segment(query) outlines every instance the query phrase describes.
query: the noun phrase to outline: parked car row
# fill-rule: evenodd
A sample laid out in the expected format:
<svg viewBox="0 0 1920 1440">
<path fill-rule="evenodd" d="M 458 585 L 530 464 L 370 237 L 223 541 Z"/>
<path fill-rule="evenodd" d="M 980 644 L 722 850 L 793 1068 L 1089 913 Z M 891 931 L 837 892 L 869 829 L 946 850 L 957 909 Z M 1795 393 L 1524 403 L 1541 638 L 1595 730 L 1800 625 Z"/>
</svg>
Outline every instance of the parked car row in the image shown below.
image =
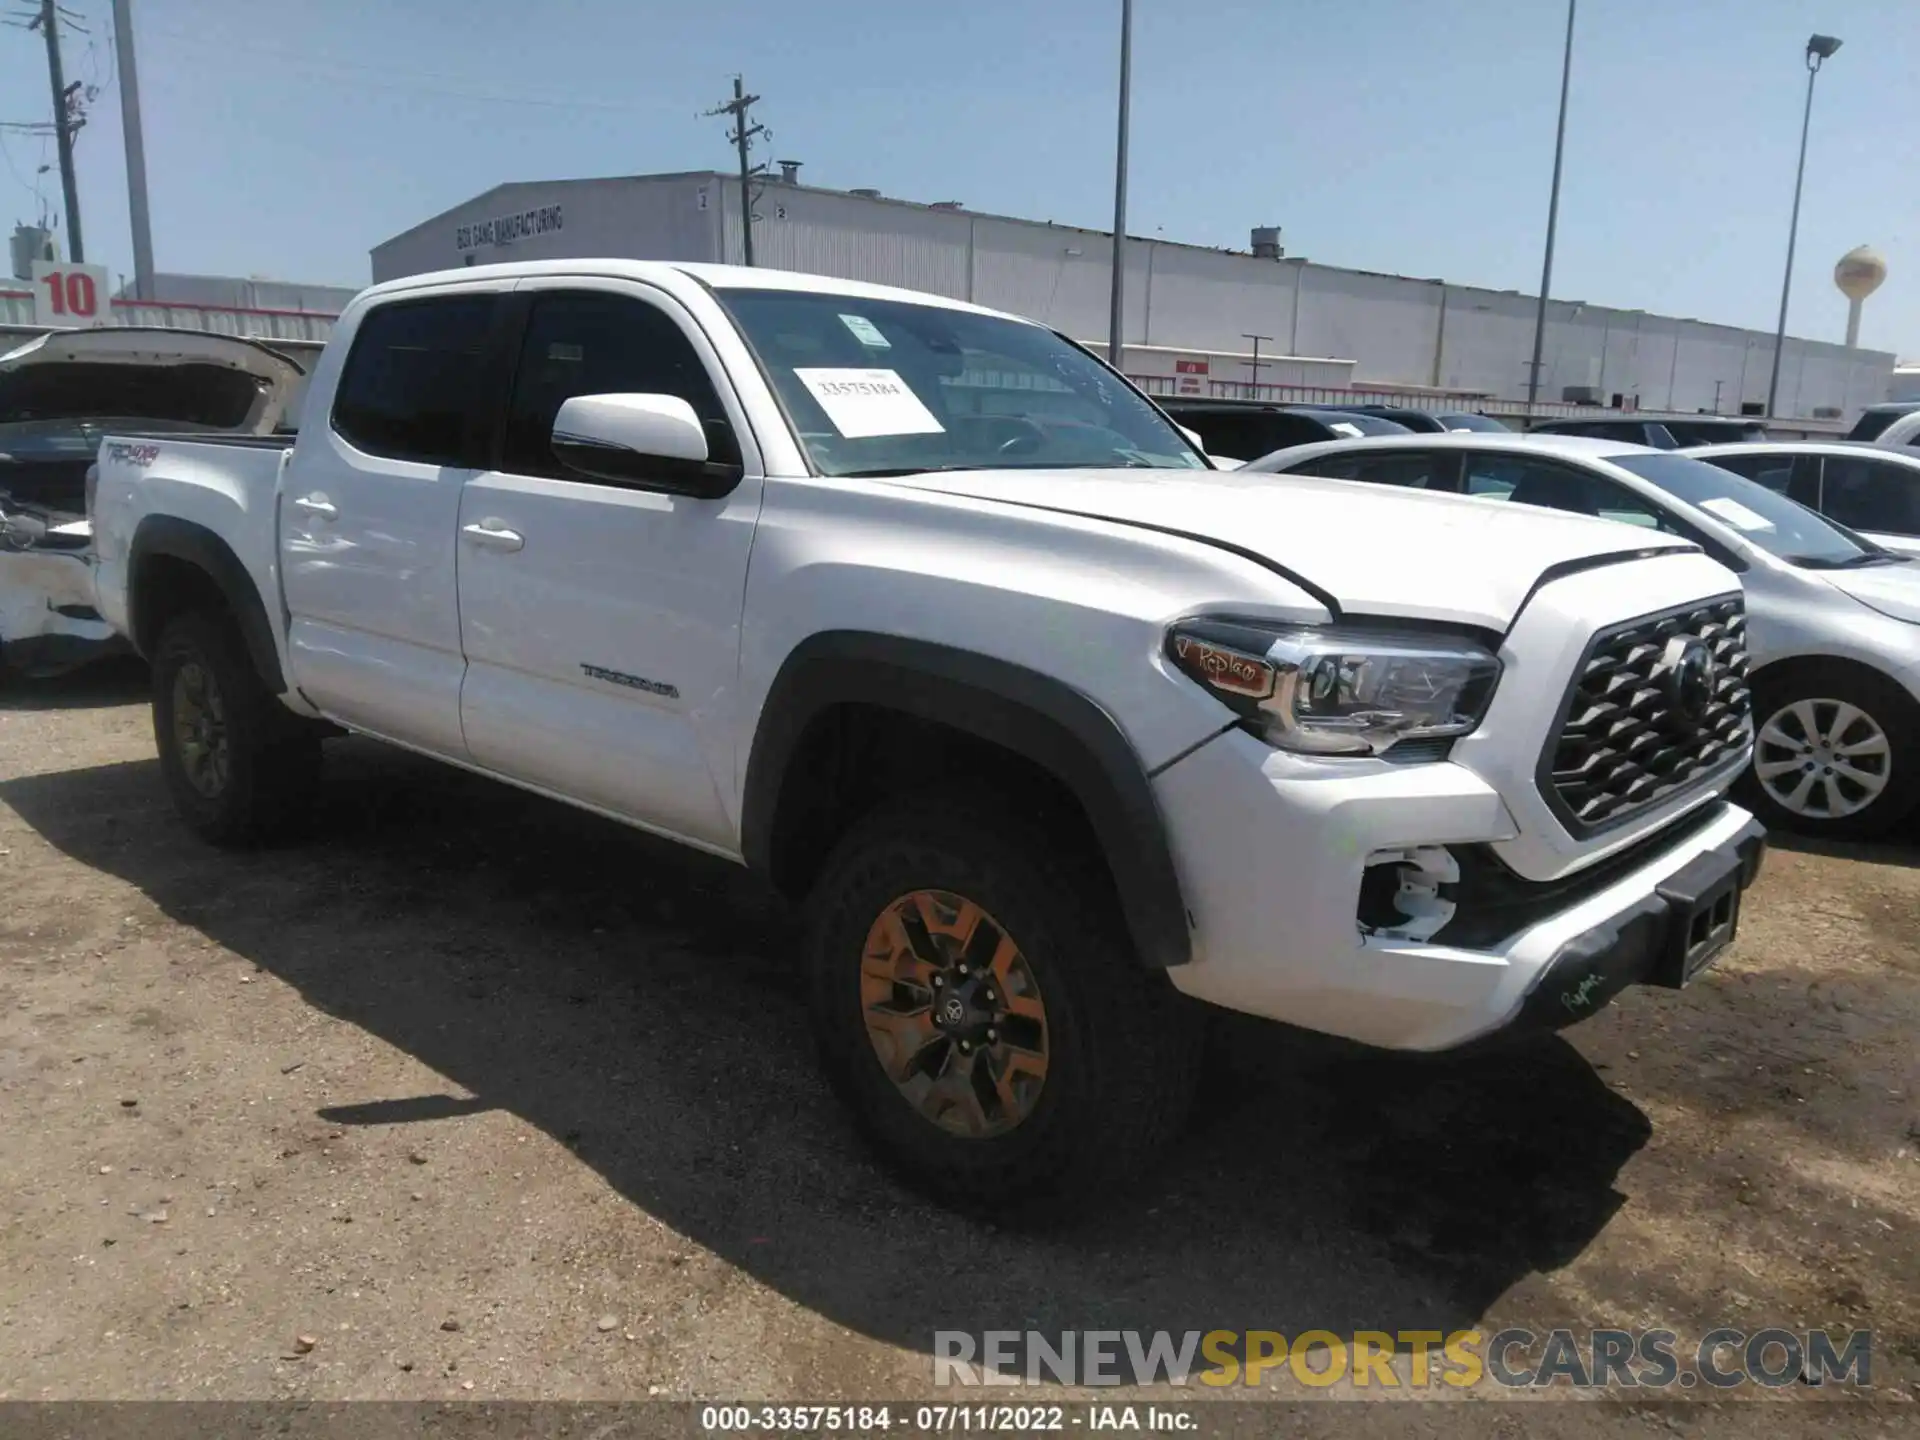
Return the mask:
<svg viewBox="0 0 1920 1440">
<path fill-rule="evenodd" d="M 1862 458 L 1858 447 L 1767 444 L 1707 447 L 1682 454 L 1619 441 L 1538 434 L 1373 437 L 1293 447 L 1248 463 L 1242 472 L 1334 478 L 1577 513 L 1689 540 L 1738 575 L 1746 598 L 1757 739 L 1748 793 L 1755 809 L 1772 824 L 1842 837 L 1880 836 L 1905 820 L 1920 800 L 1920 572 L 1889 544 L 1825 517 L 1836 510 L 1856 518 L 1894 519 L 1883 507 L 1868 511 L 1863 494 L 1887 495 L 1863 470 L 1909 461 Z M 1913 463 L 1910 489 L 1920 489 L 1920 463 Z"/>
</svg>

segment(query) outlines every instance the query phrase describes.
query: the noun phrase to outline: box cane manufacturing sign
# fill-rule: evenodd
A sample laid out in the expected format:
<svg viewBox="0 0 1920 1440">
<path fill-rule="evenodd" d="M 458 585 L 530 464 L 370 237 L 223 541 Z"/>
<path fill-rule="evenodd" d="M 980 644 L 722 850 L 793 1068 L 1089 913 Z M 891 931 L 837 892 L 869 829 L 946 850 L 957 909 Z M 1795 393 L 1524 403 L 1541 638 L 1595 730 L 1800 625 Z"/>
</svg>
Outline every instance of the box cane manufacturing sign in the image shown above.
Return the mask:
<svg viewBox="0 0 1920 1440">
<path fill-rule="evenodd" d="M 557 232 L 563 229 L 562 205 L 554 204 L 499 216 L 455 228 L 456 249 L 465 252 L 483 248 L 504 246 L 521 239 Z"/>
</svg>

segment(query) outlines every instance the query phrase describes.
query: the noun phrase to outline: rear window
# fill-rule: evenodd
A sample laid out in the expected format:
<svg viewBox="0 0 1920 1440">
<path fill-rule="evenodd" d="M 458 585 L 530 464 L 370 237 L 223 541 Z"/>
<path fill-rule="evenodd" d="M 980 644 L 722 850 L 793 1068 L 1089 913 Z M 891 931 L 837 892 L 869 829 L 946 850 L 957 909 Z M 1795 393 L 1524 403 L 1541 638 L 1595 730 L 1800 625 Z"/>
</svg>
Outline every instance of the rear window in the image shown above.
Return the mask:
<svg viewBox="0 0 1920 1440">
<path fill-rule="evenodd" d="M 480 393 L 486 339 L 496 310 L 497 297 L 489 294 L 452 296 L 384 305 L 369 312 L 359 325 L 334 398 L 332 428 L 356 448 L 376 456 L 436 465 L 473 465 L 470 412 Z"/>
<path fill-rule="evenodd" d="M 1853 440 L 1875 440 L 1891 425 L 1909 411 L 1888 409 L 1884 410 L 1869 410 L 1864 413 L 1849 432 L 1847 438 Z"/>
<path fill-rule="evenodd" d="M 1763 425 L 1755 423 L 1667 420 L 1663 422 L 1680 447 L 1721 443 L 1765 442 L 1769 438 Z"/>
</svg>

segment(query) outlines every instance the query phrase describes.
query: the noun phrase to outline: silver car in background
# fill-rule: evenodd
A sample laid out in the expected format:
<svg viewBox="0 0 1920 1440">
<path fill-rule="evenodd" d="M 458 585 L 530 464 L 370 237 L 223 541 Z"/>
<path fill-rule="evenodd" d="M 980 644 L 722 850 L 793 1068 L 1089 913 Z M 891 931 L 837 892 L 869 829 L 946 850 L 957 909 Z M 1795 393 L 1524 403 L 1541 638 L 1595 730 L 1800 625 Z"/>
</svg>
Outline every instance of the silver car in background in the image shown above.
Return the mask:
<svg viewBox="0 0 1920 1440">
<path fill-rule="evenodd" d="M 1536 504 L 1686 536 L 1738 575 L 1746 598 L 1756 737 L 1748 800 L 1769 824 L 1837 838 L 1880 836 L 1902 822 L 1920 801 L 1920 565 L 1820 516 L 1779 492 L 1684 453 L 1583 437 L 1456 434 L 1375 438 L 1295 447 L 1250 462 L 1242 473 L 1304 474 L 1460 493 L 1494 504 Z"/>
</svg>

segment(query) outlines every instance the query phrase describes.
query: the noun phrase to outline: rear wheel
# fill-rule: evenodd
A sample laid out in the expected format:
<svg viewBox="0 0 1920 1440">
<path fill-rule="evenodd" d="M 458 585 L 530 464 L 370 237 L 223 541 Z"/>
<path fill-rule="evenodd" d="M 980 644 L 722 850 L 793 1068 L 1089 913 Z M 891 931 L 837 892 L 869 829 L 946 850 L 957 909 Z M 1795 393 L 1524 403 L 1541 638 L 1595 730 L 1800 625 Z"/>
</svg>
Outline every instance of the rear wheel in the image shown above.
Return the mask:
<svg viewBox="0 0 1920 1440">
<path fill-rule="evenodd" d="M 207 611 L 179 616 L 168 624 L 155 650 L 152 670 L 154 731 L 163 773 L 178 813 L 200 836 L 219 846 L 244 846 L 282 838 L 299 827 L 307 815 L 320 778 L 319 737 L 292 715 L 262 683 L 233 624 L 224 616 Z"/>
<path fill-rule="evenodd" d="M 1920 708 L 1900 687 L 1871 673 L 1843 666 L 1822 665 L 1803 669 L 1755 688 L 1756 735 L 1749 793 L 1756 809 L 1770 825 L 1833 838 L 1872 838 L 1885 834 L 1908 816 L 1920 799 Z"/>
<path fill-rule="evenodd" d="M 892 801 L 857 825 L 836 847 L 809 901 L 813 1023 L 829 1074 L 869 1138 L 909 1180 L 944 1203 L 998 1220 L 1038 1219 L 1135 1181 L 1187 1116 L 1197 1072 L 1200 1029 L 1194 1007 L 1134 957 L 1105 871 L 1067 834 L 971 796 L 942 792 Z"/>
</svg>

